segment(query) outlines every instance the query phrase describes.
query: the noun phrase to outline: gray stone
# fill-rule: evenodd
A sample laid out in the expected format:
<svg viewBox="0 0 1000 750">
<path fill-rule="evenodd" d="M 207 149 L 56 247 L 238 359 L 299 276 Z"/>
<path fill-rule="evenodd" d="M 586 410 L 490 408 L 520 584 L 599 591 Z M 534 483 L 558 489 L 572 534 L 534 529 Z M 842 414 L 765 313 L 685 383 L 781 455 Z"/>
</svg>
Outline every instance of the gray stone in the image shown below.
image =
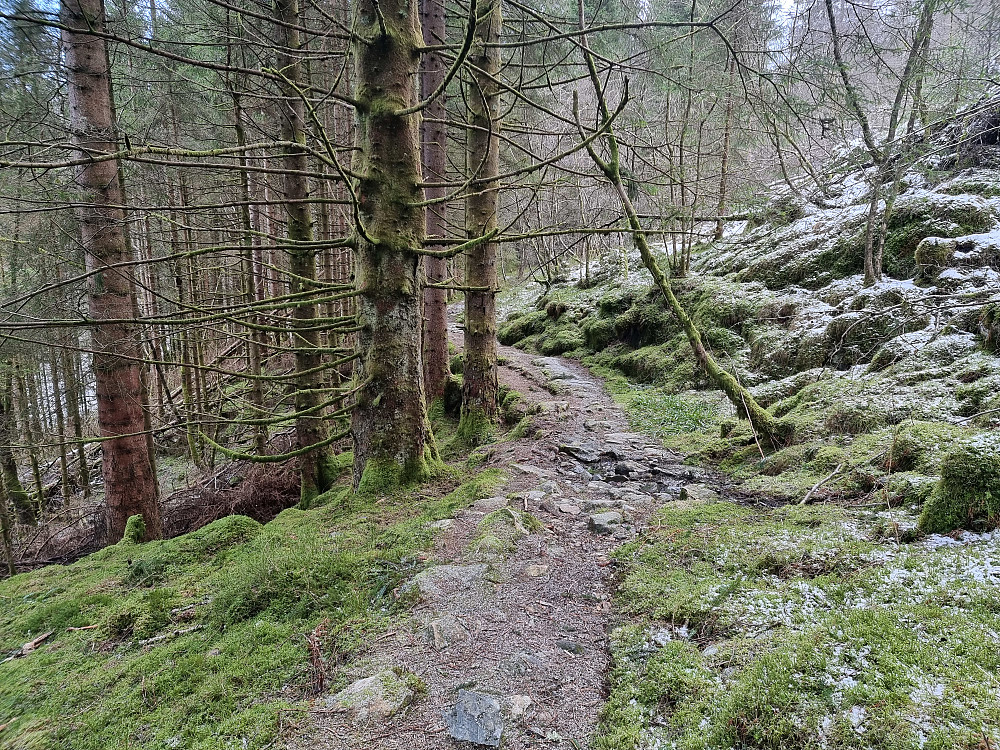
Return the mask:
<svg viewBox="0 0 1000 750">
<path fill-rule="evenodd" d="M 595 533 L 602 534 L 607 534 L 612 532 L 615 526 L 621 525 L 623 519 L 622 514 L 616 511 L 611 511 L 600 513 L 590 516 L 588 524 L 589 529 Z"/>
<path fill-rule="evenodd" d="M 440 651 L 455 643 L 465 641 L 468 637 L 468 632 L 459 620 L 451 614 L 430 620 L 424 630 L 425 636 L 435 649 Z"/>
<path fill-rule="evenodd" d="M 506 697 L 506 701 L 508 711 L 511 718 L 518 718 L 523 715 L 532 702 L 531 698 L 526 695 L 514 695 Z"/>
<path fill-rule="evenodd" d="M 562 414 L 567 412 L 569 408 L 569 405 L 567 401 L 542 401 L 538 403 L 539 414 Z"/>
<path fill-rule="evenodd" d="M 549 570 L 549 566 L 540 564 L 527 564 L 524 569 L 524 575 L 528 577 L 535 578 L 548 574 Z"/>
<path fill-rule="evenodd" d="M 454 523 L 454 519 L 446 518 L 428 524 L 428 527 L 435 530 L 446 530 L 451 527 Z"/>
<path fill-rule="evenodd" d="M 561 649 L 575 655 L 580 655 L 584 653 L 584 647 L 579 642 L 569 639 L 560 639 L 556 641 L 556 645 Z"/>
<path fill-rule="evenodd" d="M 641 465 L 633 461 L 618 461 L 615 466 L 615 473 L 619 475 L 626 476 L 642 472 L 645 469 Z"/>
<path fill-rule="evenodd" d="M 586 463 L 594 463 L 600 460 L 602 453 L 593 446 L 578 444 L 573 444 L 563 444 L 559 445 L 559 451 L 575 458 L 579 461 Z"/>
<path fill-rule="evenodd" d="M 387 669 L 353 683 L 335 695 L 317 701 L 317 707 L 326 710 L 341 712 L 350 714 L 355 722 L 361 723 L 371 720 L 383 720 L 393 715 L 415 700 L 419 679 L 410 672 L 400 669 Z"/>
<path fill-rule="evenodd" d="M 546 497 L 546 493 L 538 490 L 532 490 L 521 493 L 520 492 L 520 496 L 528 500 L 533 502 L 537 502 L 542 500 Z"/>
<path fill-rule="evenodd" d="M 560 490 L 559 486 L 555 480 L 547 480 L 540 483 L 538 490 L 543 493 L 548 494 L 557 494 Z"/>
<path fill-rule="evenodd" d="M 512 463 L 510 467 L 521 474 L 535 476 L 541 478 L 547 477 L 551 475 L 551 471 L 535 466 L 526 464 Z"/>
<path fill-rule="evenodd" d="M 555 515 L 559 513 L 559 508 L 553 500 L 547 498 L 540 503 L 539 506 L 540 509 L 550 514 Z"/>
<path fill-rule="evenodd" d="M 594 499 L 588 499 L 584 501 L 583 510 L 588 513 L 597 510 L 605 510 L 617 507 L 621 504 L 619 501 L 609 498 L 596 498 Z"/>
<path fill-rule="evenodd" d="M 576 515 L 581 512 L 581 508 L 577 505 L 573 503 L 565 502 L 557 505 L 558 510 L 562 513 L 572 515 Z"/>
<path fill-rule="evenodd" d="M 439 565 L 431 567 L 417 574 L 408 582 L 402 585 L 399 590 L 403 595 L 416 591 L 423 600 L 431 600 L 443 598 L 453 593 L 466 592 L 482 581 L 487 568 L 485 564 L 474 564 L 472 565 Z"/>
<path fill-rule="evenodd" d="M 501 496 L 477 499 L 473 504 L 472 508 L 477 511 L 482 511 L 488 513 L 504 507 L 508 505 L 508 498 Z"/>
<path fill-rule="evenodd" d="M 487 694 L 464 690 L 459 690 L 457 704 L 449 710 L 444 712 L 443 717 L 452 738 L 461 741 L 465 741 L 484 746 L 498 747 L 503 730 L 503 724 L 500 704 L 495 697 Z"/>
</svg>

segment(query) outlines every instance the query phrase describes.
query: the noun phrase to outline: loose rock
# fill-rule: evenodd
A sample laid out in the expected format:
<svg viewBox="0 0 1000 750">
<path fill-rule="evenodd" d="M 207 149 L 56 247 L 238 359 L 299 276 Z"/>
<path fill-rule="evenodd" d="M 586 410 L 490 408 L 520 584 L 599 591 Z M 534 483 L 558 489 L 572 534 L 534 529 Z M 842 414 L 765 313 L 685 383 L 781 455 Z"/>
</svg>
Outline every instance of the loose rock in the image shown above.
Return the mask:
<svg viewBox="0 0 1000 750">
<path fill-rule="evenodd" d="M 584 647 L 576 641 L 568 639 L 560 639 L 556 641 L 556 645 L 563 650 L 575 655 L 579 655 L 584 653 Z"/>
<path fill-rule="evenodd" d="M 360 723 L 375 719 L 383 720 L 393 715 L 411 703 L 415 699 L 420 682 L 416 675 L 401 669 L 387 669 L 369 677 L 358 680 L 333 696 L 317 701 L 317 707 L 324 710 L 340 711 L 351 714 L 354 721 Z"/>
<path fill-rule="evenodd" d="M 602 534 L 607 534 L 612 532 L 614 528 L 622 523 L 623 518 L 621 513 L 613 511 L 600 513 L 590 516 L 588 524 L 589 529 L 595 533 Z"/>
<path fill-rule="evenodd" d="M 450 736 L 455 739 L 485 746 L 498 747 L 503 730 L 503 726 L 500 705 L 496 698 L 487 694 L 459 689 L 458 700 L 455 706 L 444 713 L 444 720 L 448 728 Z"/>
<path fill-rule="evenodd" d="M 447 615 L 429 621 L 424 631 L 425 636 L 431 643 L 436 650 L 440 651 L 455 643 L 462 642 L 468 638 L 468 631 L 457 618 L 451 615 Z"/>
<path fill-rule="evenodd" d="M 549 566 L 540 564 L 529 564 L 524 569 L 524 575 L 532 578 L 544 576 L 549 573 Z"/>
</svg>

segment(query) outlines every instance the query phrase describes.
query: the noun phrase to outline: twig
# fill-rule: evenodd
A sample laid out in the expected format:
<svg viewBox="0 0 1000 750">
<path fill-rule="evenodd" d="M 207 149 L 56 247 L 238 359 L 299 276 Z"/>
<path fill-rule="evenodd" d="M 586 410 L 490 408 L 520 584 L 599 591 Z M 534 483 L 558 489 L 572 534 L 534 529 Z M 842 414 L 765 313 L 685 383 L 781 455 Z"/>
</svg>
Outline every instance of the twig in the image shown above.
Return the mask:
<svg viewBox="0 0 1000 750">
<path fill-rule="evenodd" d="M 143 640 L 137 641 L 137 645 L 144 646 L 196 631 L 206 627 L 203 625 L 196 625 L 188 628 L 175 630 L 168 633 Z"/>
<path fill-rule="evenodd" d="M 92 630 L 101 627 L 97 624 L 90 625 L 77 627 L 72 626 L 67 628 L 67 632 L 85 631 Z"/>
<path fill-rule="evenodd" d="M 825 477 L 817 482 L 808 492 L 800 503 L 801 506 L 807 504 L 810 499 L 819 487 L 836 475 L 840 471 L 843 466 L 842 462 L 829 474 Z"/>
</svg>

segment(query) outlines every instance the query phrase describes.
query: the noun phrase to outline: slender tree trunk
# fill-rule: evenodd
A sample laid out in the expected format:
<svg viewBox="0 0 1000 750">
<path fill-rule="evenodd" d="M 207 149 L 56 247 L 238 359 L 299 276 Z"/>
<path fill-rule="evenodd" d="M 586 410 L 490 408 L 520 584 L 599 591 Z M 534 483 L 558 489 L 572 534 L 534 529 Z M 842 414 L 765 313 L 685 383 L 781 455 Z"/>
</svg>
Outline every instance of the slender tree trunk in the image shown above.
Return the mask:
<svg viewBox="0 0 1000 750">
<path fill-rule="evenodd" d="M 732 137 L 732 129 L 735 104 L 734 84 L 736 65 L 736 61 L 734 57 L 730 62 L 728 86 L 726 97 L 726 108 L 720 170 L 719 197 L 718 195 L 717 212 L 718 216 L 714 236 L 716 241 L 723 237 L 724 227 L 723 217 L 725 213 L 728 189 L 729 169 L 729 161 Z"/>
<path fill-rule="evenodd" d="M 14 576 L 16 571 L 14 560 L 11 521 L 8 511 L 8 500 L 1 484 L 0 486 L 0 542 L 2 542 L 4 556 L 4 560 L 7 570 L 8 576 Z"/>
<path fill-rule="evenodd" d="M 76 181 L 87 198 L 78 213 L 88 269 L 97 273 L 90 278 L 89 303 L 91 316 L 99 322 L 92 331 L 99 425 L 102 438 L 105 508 L 104 542 L 115 543 L 123 536 L 126 520 L 138 513 L 144 517 L 147 539 L 162 537 L 157 482 L 145 430 L 145 404 L 137 326 L 131 321 L 135 307 L 134 288 L 129 277 L 118 266 L 131 260 L 123 231 L 122 194 L 116 159 L 87 163 L 78 168 Z M 108 153 L 118 150 L 105 41 L 100 35 L 104 30 L 104 10 L 102 0 L 62 0 L 61 9 L 65 63 L 67 73 L 72 140 L 81 155 Z"/>
<path fill-rule="evenodd" d="M 80 488 L 85 498 L 89 497 L 91 491 L 90 484 L 90 475 L 85 444 L 83 442 L 83 429 L 79 404 L 80 390 L 75 363 L 68 348 L 64 345 L 61 354 L 66 390 L 67 407 L 75 441 L 78 465 L 77 470 L 77 475 Z"/>
<path fill-rule="evenodd" d="M 421 343 L 422 299 L 421 256 L 425 235 L 425 210 L 421 207 L 419 115 L 398 113 L 416 104 L 412 81 L 418 49 L 423 43 L 417 12 L 407 0 L 359 0 L 355 7 L 353 53 L 355 63 L 358 124 L 354 168 L 362 229 L 358 234 L 356 251 L 359 331 L 358 336 L 359 364 L 356 375 L 359 385 L 351 425 L 354 448 L 354 482 L 360 491 L 388 491 L 402 484 L 427 478 L 436 457 L 425 408 Z"/>
<path fill-rule="evenodd" d="M 13 448 L 16 429 L 13 407 L 13 376 L 10 363 L 4 363 L 0 368 L 0 473 L 5 497 L 13 505 L 17 519 L 21 524 L 36 525 L 38 518 L 38 509 L 21 484 Z"/>
<path fill-rule="evenodd" d="M 467 168 L 472 178 L 466 203 L 466 232 L 470 241 L 497 232 L 499 153 L 499 86 L 496 80 L 499 74 L 500 60 L 498 44 L 502 20 L 499 0 L 487 0 L 476 21 L 475 36 L 469 60 L 472 71 L 467 88 L 466 101 L 470 114 L 467 142 Z M 466 291 L 465 304 L 462 409 L 458 435 L 471 444 L 486 442 L 493 430 L 498 416 L 497 344 L 496 333 L 497 243 L 494 238 L 474 245 L 466 251 L 466 284 L 477 291 Z"/>
<path fill-rule="evenodd" d="M 424 288 L 423 337 L 424 375 L 426 398 L 432 401 L 442 396 L 450 373 L 447 340 L 447 290 L 438 288 Z M 447 126 L 445 122 L 445 98 L 442 92 L 425 110 L 421 129 L 423 178 L 424 182 L 444 181 L 447 171 Z M 420 0 L 420 11 L 424 42 L 429 45 L 439 45 L 445 42 L 445 6 L 443 0 Z M 445 79 L 446 63 L 440 51 L 423 55 L 422 61 L 421 97 L 427 99 Z M 444 202 L 428 206 L 426 217 L 426 230 L 428 238 L 443 238 L 447 234 Z M 439 284 L 447 279 L 447 258 L 424 257 L 424 268 L 427 282 Z M 443 187 L 428 187 L 423 191 L 427 200 L 442 199 L 448 191 Z M 441 246 L 430 245 L 430 249 L 441 250 Z"/>
<path fill-rule="evenodd" d="M 61 494 L 65 505 L 69 505 L 71 491 L 69 479 L 69 469 L 65 428 L 66 424 L 65 412 L 63 407 L 61 391 L 66 390 L 59 388 L 59 376 L 56 352 L 52 352 L 50 360 L 50 374 L 55 405 L 59 446 L 60 484 Z"/>
<path fill-rule="evenodd" d="M 283 77 L 281 109 L 283 140 L 303 145 L 285 148 L 283 159 L 285 168 L 284 183 L 292 295 L 317 289 L 316 262 L 308 180 L 309 161 L 305 147 L 305 104 L 302 98 L 303 79 L 300 52 L 298 0 L 276 0 L 275 9 L 279 38 L 278 65 Z M 314 447 L 299 457 L 301 483 L 300 502 L 305 507 L 318 495 L 331 488 L 336 477 L 327 440 L 328 430 L 322 409 L 324 378 L 319 347 L 319 334 L 316 328 L 316 303 L 297 298 L 292 309 L 292 332 L 296 367 L 296 436 L 299 449 Z"/>
</svg>

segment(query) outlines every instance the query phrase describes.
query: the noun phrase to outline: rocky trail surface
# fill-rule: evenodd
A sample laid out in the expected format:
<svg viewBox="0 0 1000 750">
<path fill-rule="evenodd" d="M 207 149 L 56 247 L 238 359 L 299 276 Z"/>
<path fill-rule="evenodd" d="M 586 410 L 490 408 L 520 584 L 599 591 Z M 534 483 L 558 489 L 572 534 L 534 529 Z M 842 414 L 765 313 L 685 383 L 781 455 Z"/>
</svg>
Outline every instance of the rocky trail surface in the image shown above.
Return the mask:
<svg viewBox="0 0 1000 750">
<path fill-rule="evenodd" d="M 417 600 L 408 623 L 374 643 L 370 652 L 352 668 L 355 681 L 339 694 L 317 699 L 313 715 L 315 732 L 299 746 L 337 750 L 414 750 L 484 746 L 507 747 L 588 748 L 604 699 L 608 659 L 607 636 L 613 621 L 610 552 L 642 531 L 655 507 L 679 497 L 713 492 L 703 482 L 707 476 L 643 435 L 629 431 L 626 418 L 595 377 L 574 362 L 502 348 L 501 380 L 535 403 L 533 436 L 490 446 L 486 465 L 502 468 L 509 479 L 491 497 L 480 500 L 454 518 L 441 521 L 427 567 L 399 591 Z"/>
</svg>

